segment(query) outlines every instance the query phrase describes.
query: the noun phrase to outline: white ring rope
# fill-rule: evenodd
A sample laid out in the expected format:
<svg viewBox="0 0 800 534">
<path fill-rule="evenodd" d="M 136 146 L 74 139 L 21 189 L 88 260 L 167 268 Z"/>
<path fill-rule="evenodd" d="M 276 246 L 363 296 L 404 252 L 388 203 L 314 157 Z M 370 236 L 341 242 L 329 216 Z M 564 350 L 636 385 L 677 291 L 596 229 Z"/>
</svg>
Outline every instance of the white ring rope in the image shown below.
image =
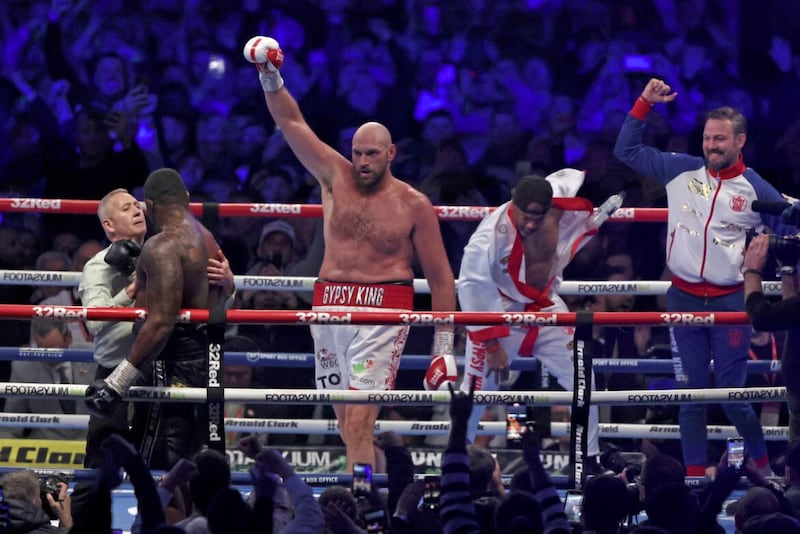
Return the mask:
<svg viewBox="0 0 800 534">
<path fill-rule="evenodd" d="M 224 400 L 235 402 L 297 404 L 360 404 L 425 405 L 450 404 L 451 396 L 448 391 L 392 390 L 388 391 L 265 389 L 228 388 L 224 390 Z M 735 402 L 763 402 L 784 401 L 787 397 L 785 387 L 752 387 L 746 388 L 592 391 L 591 402 L 598 405 L 636 405 Z M 566 391 L 479 391 L 474 394 L 474 405 L 493 405 L 520 402 L 533 406 L 570 405 L 574 394 Z M 0 389 L 5 396 L 42 396 L 61 399 L 84 398 L 86 390 L 86 385 L 66 384 L 2 383 Z M 174 402 L 203 402 L 207 400 L 205 388 L 186 388 L 135 386 L 130 389 L 126 398 L 133 401 Z"/>
<path fill-rule="evenodd" d="M 267 432 L 271 434 L 298 434 L 337 435 L 339 431 L 336 419 L 315 420 L 240 418 L 224 418 L 226 432 Z M 0 427 L 15 427 L 81 429 L 87 429 L 89 416 L 79 415 L 8 413 L 0 413 Z M 632 424 L 600 423 L 599 428 L 599 438 L 659 438 L 678 439 L 680 435 L 679 425 L 659 424 Z M 416 436 L 439 435 L 449 435 L 450 423 L 446 421 L 413 421 L 379 420 L 375 424 L 375 434 L 386 431 L 392 431 L 402 435 Z M 732 426 L 711 425 L 707 427 L 708 438 L 718 440 L 738 436 L 738 431 Z M 505 435 L 506 427 L 504 422 L 481 422 L 476 433 L 486 435 Z M 788 427 L 769 426 L 763 427 L 765 439 L 775 441 L 788 439 Z M 569 437 L 570 429 L 569 423 L 553 422 L 551 426 L 551 435 L 555 437 Z"/>
<path fill-rule="evenodd" d="M 299 433 L 335 435 L 339 433 L 337 420 L 250 419 L 240 418 L 225 419 L 226 431 L 245 432 L 267 432 L 273 434 L 290 434 Z M 600 438 L 659 438 L 680 439 L 679 425 L 657 424 L 630 424 L 602 423 L 598 425 Z M 412 421 L 378 420 L 375 425 L 375 433 L 391 431 L 404 435 L 422 436 L 433 435 L 449 435 L 450 425 L 448 421 Z M 739 436 L 738 432 L 734 426 L 707 425 L 708 439 L 720 440 Z M 506 422 L 480 422 L 477 433 L 487 435 L 506 435 Z M 775 441 L 788 439 L 788 427 L 779 427 L 763 427 L 765 439 Z M 551 422 L 551 435 L 557 437 L 568 437 L 570 433 L 570 423 L 558 422 Z"/>
<path fill-rule="evenodd" d="M 632 281 L 562 281 L 557 292 L 561 295 L 665 295 L 671 285 L 670 281 L 652 280 L 636 280 Z M 81 276 L 81 272 L 63 271 L 0 270 L 0 285 L 13 285 L 30 284 L 44 286 L 78 286 Z M 234 275 L 234 282 L 237 290 L 312 291 L 317 277 L 256 276 Z M 765 281 L 761 283 L 765 294 L 771 296 L 780 295 L 782 286 L 781 281 Z M 414 279 L 414 289 L 416 293 L 425 294 L 431 293 L 426 279 Z"/>
</svg>

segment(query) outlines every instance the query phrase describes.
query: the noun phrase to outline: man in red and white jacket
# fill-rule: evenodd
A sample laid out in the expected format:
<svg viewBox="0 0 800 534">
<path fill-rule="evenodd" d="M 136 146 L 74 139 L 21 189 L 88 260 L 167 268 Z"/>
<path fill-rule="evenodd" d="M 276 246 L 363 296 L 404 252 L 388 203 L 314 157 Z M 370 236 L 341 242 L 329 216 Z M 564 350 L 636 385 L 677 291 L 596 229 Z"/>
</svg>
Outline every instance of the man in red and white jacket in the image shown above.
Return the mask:
<svg viewBox="0 0 800 534">
<path fill-rule="evenodd" d="M 465 249 L 458 278 L 457 289 L 461 309 L 465 311 L 508 312 L 568 312 L 568 307 L 556 293 L 565 266 L 591 237 L 610 213 L 594 215 L 591 202 L 575 196 L 583 181 L 585 173 L 574 169 L 563 169 L 546 177 L 528 176 L 521 178 L 512 194 L 512 199 L 484 219 L 471 237 Z M 476 390 L 496 390 L 500 383 L 508 379 L 510 363 L 517 357 L 535 357 L 557 378 L 560 385 L 570 391 L 573 387 L 572 347 L 574 328 L 557 326 L 469 326 L 466 346 L 464 378 L 460 390 L 467 391 L 474 375 Z M 589 419 L 588 455 L 598 455 L 598 407 L 591 407 Z M 468 438 L 473 441 L 483 410 L 479 406 L 471 414 Z"/>
<path fill-rule="evenodd" d="M 642 144 L 646 118 L 654 104 L 671 102 L 678 96 L 664 80 L 650 79 L 624 122 L 617 139 L 613 155 L 638 172 L 665 184 L 668 203 L 667 266 L 674 277 L 667 295 L 666 310 L 683 312 L 744 311 L 742 263 L 747 230 L 769 227 L 774 231 L 784 230 L 778 217 L 757 214 L 752 208 L 754 201 L 783 202 L 783 198 L 775 188 L 744 163 L 741 153 L 747 139 L 747 121 L 740 112 L 727 105 L 708 112 L 704 124 L 702 148 L 704 157 L 664 152 Z M 744 387 L 751 330 L 749 325 L 735 326 L 677 326 L 670 329 L 676 378 L 682 388 L 702 389 L 710 387 L 709 362 L 714 358 L 714 386 L 723 388 Z M 706 403 L 681 404 L 679 417 L 684 464 L 689 476 L 705 476 L 707 461 Z M 723 403 L 722 408 L 744 440 L 747 452 L 764 472 L 771 473 L 762 429 L 750 403 Z"/>
</svg>

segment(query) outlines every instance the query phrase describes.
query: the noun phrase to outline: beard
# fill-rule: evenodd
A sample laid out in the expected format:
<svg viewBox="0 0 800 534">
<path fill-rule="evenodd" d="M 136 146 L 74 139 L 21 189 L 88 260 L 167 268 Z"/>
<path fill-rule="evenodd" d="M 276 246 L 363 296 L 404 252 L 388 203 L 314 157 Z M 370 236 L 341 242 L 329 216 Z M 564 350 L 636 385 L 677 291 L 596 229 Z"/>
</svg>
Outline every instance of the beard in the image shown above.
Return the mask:
<svg viewBox="0 0 800 534">
<path fill-rule="evenodd" d="M 705 161 L 706 167 L 714 171 L 719 171 L 723 169 L 727 168 L 731 166 L 735 163 L 734 159 L 726 156 L 725 154 L 718 151 L 709 151 L 705 156 Z M 716 155 L 721 157 L 714 162 L 710 161 L 710 155 Z"/>
<path fill-rule="evenodd" d="M 363 174 L 353 165 L 352 173 L 355 185 L 362 191 L 369 192 L 375 189 L 382 181 L 386 172 L 386 165 L 380 168 L 371 168 L 367 174 Z"/>
</svg>

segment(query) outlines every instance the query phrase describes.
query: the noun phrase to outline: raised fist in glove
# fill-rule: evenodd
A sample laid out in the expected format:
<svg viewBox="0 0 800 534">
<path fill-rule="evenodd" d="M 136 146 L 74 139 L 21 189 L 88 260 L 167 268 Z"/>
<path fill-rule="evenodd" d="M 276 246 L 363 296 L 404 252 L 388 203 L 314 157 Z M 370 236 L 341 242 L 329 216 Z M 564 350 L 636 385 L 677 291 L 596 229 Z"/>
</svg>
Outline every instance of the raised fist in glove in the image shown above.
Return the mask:
<svg viewBox="0 0 800 534">
<path fill-rule="evenodd" d="M 141 254 L 141 246 L 137 243 L 131 240 L 117 240 L 112 243 L 104 257 L 105 262 L 115 268 L 124 275 L 127 276 L 134 272 L 135 268 L 135 259 Z"/>
<path fill-rule="evenodd" d="M 87 387 L 84 401 L 90 413 L 96 416 L 105 418 L 110 417 L 117 405 L 121 402 L 122 396 L 116 391 L 104 380 L 100 380 L 94 384 Z"/>
<path fill-rule="evenodd" d="M 273 38 L 261 36 L 257 36 L 250 39 L 245 45 L 243 51 L 244 58 L 248 61 L 255 64 L 259 73 L 259 77 L 262 87 L 265 92 L 274 92 L 280 89 L 283 84 L 283 80 L 279 72 L 283 62 L 283 54 L 277 41 Z"/>
<path fill-rule="evenodd" d="M 425 390 L 446 390 L 449 383 L 455 386 L 458 378 L 458 372 L 456 360 L 454 354 L 441 354 L 433 357 L 425 376 L 423 383 Z"/>
</svg>

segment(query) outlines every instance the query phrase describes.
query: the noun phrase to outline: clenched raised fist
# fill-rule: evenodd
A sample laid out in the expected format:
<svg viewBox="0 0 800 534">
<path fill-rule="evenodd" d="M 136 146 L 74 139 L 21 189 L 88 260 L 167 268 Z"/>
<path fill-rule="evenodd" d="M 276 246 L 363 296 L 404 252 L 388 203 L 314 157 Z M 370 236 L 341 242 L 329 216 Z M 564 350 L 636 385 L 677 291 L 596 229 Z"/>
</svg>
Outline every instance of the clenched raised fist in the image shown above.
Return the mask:
<svg viewBox="0 0 800 534">
<path fill-rule="evenodd" d="M 271 70 L 275 71 L 279 69 L 283 62 L 283 54 L 277 41 L 273 38 L 261 36 L 257 36 L 250 39 L 245 45 L 243 51 L 243 55 L 249 62 L 259 64 L 269 63 Z"/>
<path fill-rule="evenodd" d="M 259 72 L 259 77 L 262 87 L 265 92 L 274 92 L 280 89 L 283 85 L 283 80 L 279 72 L 283 62 L 283 54 L 277 41 L 273 38 L 262 36 L 257 36 L 248 40 L 243 49 L 243 55 L 246 60 L 254 64 Z"/>
</svg>

